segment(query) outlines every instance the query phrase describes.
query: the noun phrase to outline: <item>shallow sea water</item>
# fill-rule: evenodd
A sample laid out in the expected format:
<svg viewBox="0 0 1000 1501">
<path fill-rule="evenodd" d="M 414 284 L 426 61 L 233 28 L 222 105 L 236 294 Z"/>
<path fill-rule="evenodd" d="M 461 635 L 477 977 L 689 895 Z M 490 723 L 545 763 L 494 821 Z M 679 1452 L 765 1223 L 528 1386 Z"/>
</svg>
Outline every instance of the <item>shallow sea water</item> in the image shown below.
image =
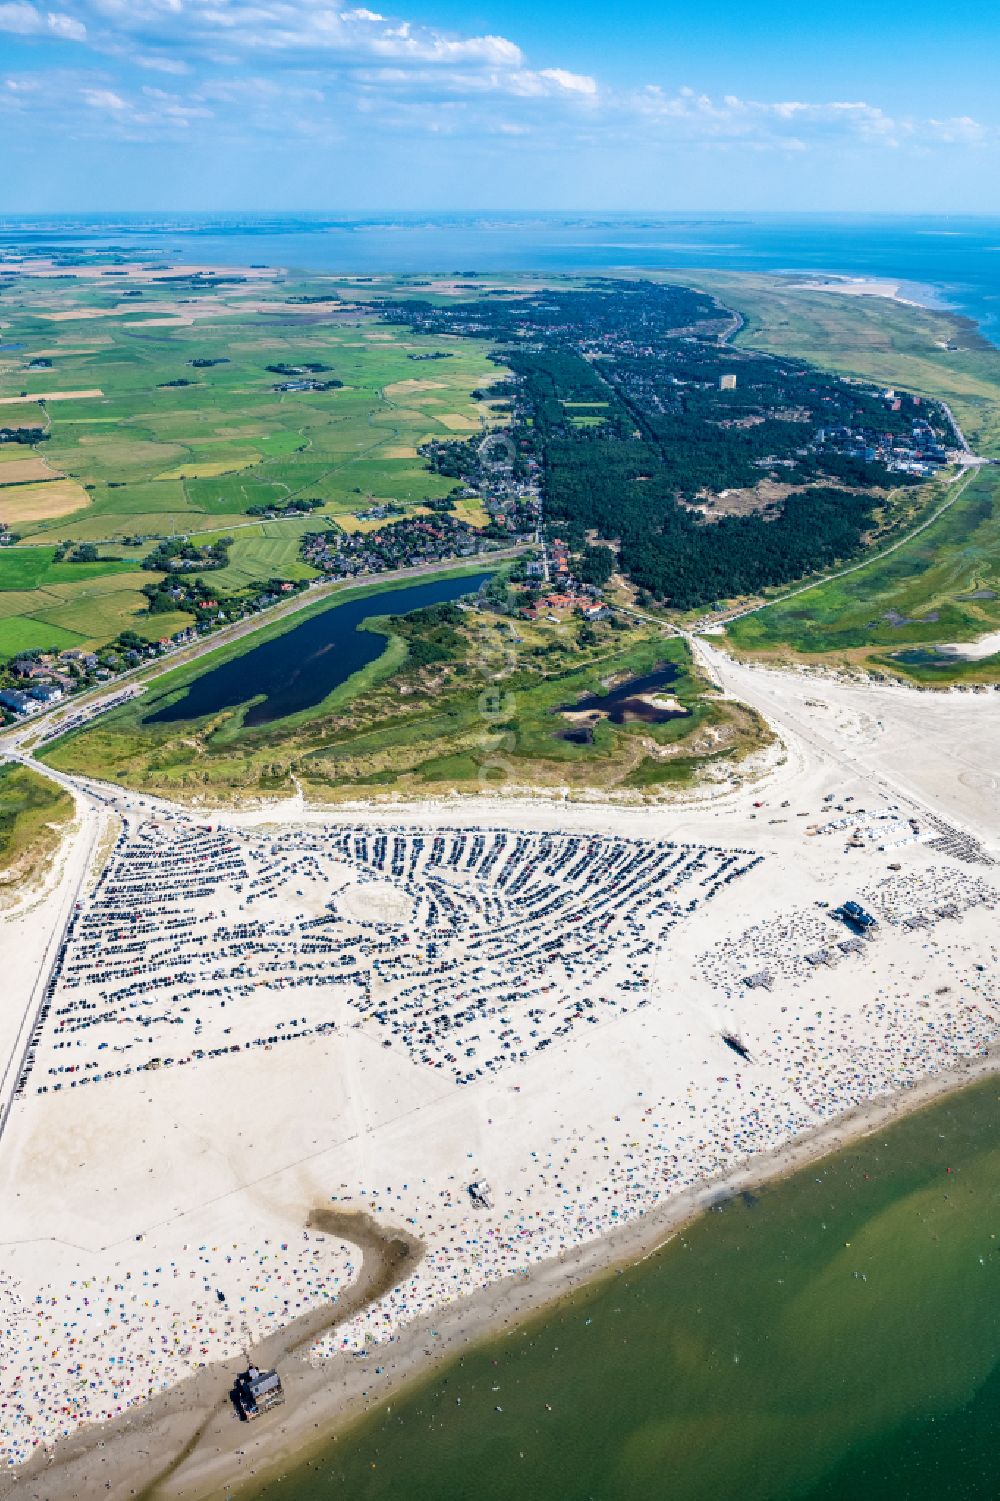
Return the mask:
<svg viewBox="0 0 1000 1501">
<path fill-rule="evenodd" d="M 664 270 L 706 267 L 735 271 L 821 272 L 890 279 L 902 283 L 903 295 L 952 307 L 977 321 L 985 335 L 1000 343 L 1000 219 L 995 216 L 796 215 L 778 214 L 410 214 L 376 216 L 322 215 L 105 215 L 86 220 L 45 217 L 6 220 L 0 228 L 0 249 L 43 245 L 59 249 L 113 244 L 124 250 L 218 265 L 267 265 L 338 274 L 493 272 L 570 272 L 615 267 Z"/>
<path fill-rule="evenodd" d="M 985 1501 L 998 1495 L 995 1438 L 1000 1410 L 1000 1100 L 997 1082 L 987 1080 L 755 1195 L 736 1195 L 689 1227 L 656 1256 L 573 1297 L 548 1315 L 472 1351 L 348 1432 L 295 1473 L 263 1491 L 268 1501 L 313 1501 L 344 1495 L 371 1501 L 788 1501 Z"/>
</svg>

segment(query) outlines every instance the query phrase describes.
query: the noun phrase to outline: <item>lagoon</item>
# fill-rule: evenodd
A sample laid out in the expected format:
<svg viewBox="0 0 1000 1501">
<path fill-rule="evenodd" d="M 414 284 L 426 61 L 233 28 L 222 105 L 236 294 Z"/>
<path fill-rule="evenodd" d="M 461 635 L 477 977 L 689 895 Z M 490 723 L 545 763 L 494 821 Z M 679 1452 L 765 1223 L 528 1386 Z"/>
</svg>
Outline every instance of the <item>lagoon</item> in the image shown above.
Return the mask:
<svg viewBox="0 0 1000 1501">
<path fill-rule="evenodd" d="M 185 722 L 250 703 L 242 723 L 247 727 L 262 726 L 318 706 L 333 690 L 362 668 L 377 659 L 385 649 L 385 634 L 358 628 L 373 617 L 405 613 L 431 605 L 454 601 L 479 589 L 493 575 L 486 571 L 380 590 L 329 605 L 298 624 L 195 678 L 182 696 L 146 717 L 144 724 Z"/>
</svg>

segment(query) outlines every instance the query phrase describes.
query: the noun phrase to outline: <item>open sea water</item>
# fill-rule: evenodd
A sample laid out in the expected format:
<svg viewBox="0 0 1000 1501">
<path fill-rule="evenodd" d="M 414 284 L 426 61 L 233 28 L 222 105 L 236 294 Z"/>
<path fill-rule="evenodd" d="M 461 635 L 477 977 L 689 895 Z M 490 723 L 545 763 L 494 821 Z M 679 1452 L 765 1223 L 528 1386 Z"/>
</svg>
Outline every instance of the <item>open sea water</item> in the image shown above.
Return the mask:
<svg viewBox="0 0 1000 1501">
<path fill-rule="evenodd" d="M 272 1501 L 645 1501 L 994 1501 L 999 1493 L 996 1447 L 1000 1402 L 1000 1102 L 996 1080 L 986 1080 L 752 1195 L 734 1195 L 681 1232 L 658 1254 L 581 1292 L 515 1331 L 471 1349 L 310 1456 L 302 1466 L 258 1494 Z"/>
<path fill-rule="evenodd" d="M 54 216 L 0 219 L 0 249 L 43 244 L 57 247 L 115 245 L 128 250 L 221 265 L 262 263 L 307 271 L 359 275 L 385 273 L 537 271 L 547 273 L 630 267 L 640 270 L 707 268 L 785 273 L 818 272 L 893 279 L 915 300 L 955 309 L 974 319 L 985 335 L 1000 344 L 1000 218 L 747 214 L 507 214 L 265 215 L 108 215 L 85 219 Z"/>
</svg>

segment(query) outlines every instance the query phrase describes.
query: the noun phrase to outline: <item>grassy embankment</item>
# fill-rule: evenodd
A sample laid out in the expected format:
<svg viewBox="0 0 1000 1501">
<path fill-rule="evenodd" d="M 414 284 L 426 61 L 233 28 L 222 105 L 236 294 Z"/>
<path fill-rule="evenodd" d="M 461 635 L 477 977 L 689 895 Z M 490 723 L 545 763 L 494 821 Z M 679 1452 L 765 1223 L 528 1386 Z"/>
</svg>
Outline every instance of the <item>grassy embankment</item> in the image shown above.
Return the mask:
<svg viewBox="0 0 1000 1501">
<path fill-rule="evenodd" d="M 0 398 L 28 397 L 0 407 L 0 425 L 43 427 L 50 436 L 40 444 L 0 447 L 0 520 L 21 536 L 19 546 L 0 555 L 0 658 L 25 649 L 99 645 L 127 627 L 154 639 L 192 623 L 188 613 L 148 616 L 140 589 L 154 577 L 140 568 L 151 538 L 184 533 L 206 543 L 223 534 L 234 538 L 227 567 L 207 576 L 223 595 L 275 576 L 296 579 L 314 575 L 297 557 L 301 532 L 329 525 L 356 528 L 355 512 L 387 500 L 418 514 L 423 501 L 445 496 L 454 483 L 426 470 L 416 448 L 428 436 L 467 436 L 493 421 L 492 408 L 471 393 L 497 376 L 481 341 L 428 339 L 379 324 L 365 310 L 290 304 L 284 299 L 308 289 L 293 280 L 276 287 L 262 280 L 256 298 L 197 285 L 166 289 L 120 272 L 96 281 L 57 281 L 24 276 L 3 294 L 8 341 L 23 345 L 0 373 Z M 266 365 L 327 365 L 317 378 L 344 382 L 330 391 L 281 393 L 271 389 L 284 378 Z M 51 545 L 62 540 L 97 543 L 109 563 L 51 568 Z M 307 518 L 261 521 L 247 514 L 249 507 L 316 497 L 324 504 Z M 460 502 L 455 514 L 475 524 L 486 519 L 474 502 Z M 445 342 L 449 358 L 425 362 L 411 359 Z M 41 355 L 53 368 L 27 369 Z M 47 393 L 102 392 L 80 397 Z"/>
<path fill-rule="evenodd" d="M 935 657 L 934 644 L 970 640 L 1000 628 L 1000 472 L 988 467 L 970 479 L 952 505 L 936 521 L 886 557 L 735 622 L 726 635 L 738 653 L 786 658 L 801 656 L 835 665 L 865 665 L 930 683 L 995 682 L 1000 676 L 1000 655 L 975 662 Z M 988 458 L 1000 457 L 1000 351 L 979 337 L 967 321 L 950 314 L 901 305 L 887 300 L 797 289 L 785 278 L 708 273 L 693 278 L 741 310 L 748 319 L 736 342 L 751 348 L 796 353 L 824 367 L 947 400 L 974 451 Z M 954 492 L 936 483 L 907 523 L 916 526 Z M 917 660 L 899 661 L 898 652 L 917 651 Z"/>
<path fill-rule="evenodd" d="M 289 630 L 302 614 L 155 680 L 151 692 L 46 748 L 42 757 L 60 770 L 109 776 L 124 784 L 180 798 L 286 794 L 298 783 L 309 797 L 324 801 L 399 792 L 418 795 L 504 784 L 642 790 L 692 781 L 708 763 L 736 762 L 769 739 L 761 720 L 744 707 L 718 701 L 693 669 L 685 644 L 650 625 L 618 630 L 604 623 L 581 639 L 580 621 L 523 623 L 477 609 L 462 611 L 456 623 L 440 627 L 421 613 L 389 619 L 377 616 L 378 590 L 371 588 L 373 614 L 364 625 L 388 636 L 384 654 L 337 688 L 317 707 L 262 727 L 243 727 L 244 708 L 226 709 L 193 721 L 153 724 L 144 722 L 158 708 L 177 699 L 197 675 Z M 689 714 L 660 725 L 596 723 L 592 745 L 573 744 L 560 737 L 571 726 L 557 708 L 665 662 L 675 662 L 680 674 L 667 690 Z"/>
<path fill-rule="evenodd" d="M 22 765 L 0 765 L 0 906 L 7 905 L 17 894 L 38 881 L 58 848 L 66 826 L 73 816 L 74 806 L 72 797 L 53 783 Z"/>
</svg>

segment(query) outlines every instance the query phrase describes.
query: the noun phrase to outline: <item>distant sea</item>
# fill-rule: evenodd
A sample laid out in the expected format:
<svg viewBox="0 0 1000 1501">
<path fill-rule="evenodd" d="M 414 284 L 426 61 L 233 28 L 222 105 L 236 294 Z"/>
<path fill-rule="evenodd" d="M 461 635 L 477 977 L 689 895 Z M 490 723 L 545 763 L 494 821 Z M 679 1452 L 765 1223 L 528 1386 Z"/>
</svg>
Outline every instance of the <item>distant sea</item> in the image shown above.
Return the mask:
<svg viewBox="0 0 1000 1501">
<path fill-rule="evenodd" d="M 820 272 L 896 280 L 913 300 L 954 309 L 973 319 L 987 338 L 1000 345 L 1000 218 L 742 214 L 507 214 L 263 215 L 124 215 L 0 218 L 0 248 L 45 245 L 55 248 L 120 246 L 125 251 L 218 264 L 265 264 L 312 272 L 355 274 L 435 272 L 575 272 L 621 267 L 656 270 L 702 268 L 783 273 Z"/>
</svg>

